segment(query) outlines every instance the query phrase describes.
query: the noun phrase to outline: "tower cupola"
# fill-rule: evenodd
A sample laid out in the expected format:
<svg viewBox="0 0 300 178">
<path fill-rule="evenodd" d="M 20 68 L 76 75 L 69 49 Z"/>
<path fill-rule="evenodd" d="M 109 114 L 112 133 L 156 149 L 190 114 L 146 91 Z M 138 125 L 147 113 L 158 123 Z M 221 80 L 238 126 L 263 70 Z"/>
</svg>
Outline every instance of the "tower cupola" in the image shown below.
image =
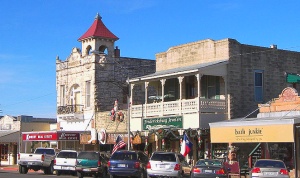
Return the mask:
<svg viewBox="0 0 300 178">
<path fill-rule="evenodd" d="M 114 54 L 114 44 L 119 38 L 112 33 L 104 24 L 102 21 L 102 17 L 97 13 L 97 14 L 93 23 L 90 27 L 78 40 L 78 41 L 82 43 L 82 48 L 83 54 L 81 55 L 85 56 L 89 55 L 91 52 L 98 53 L 105 53 L 111 58 Z"/>
</svg>

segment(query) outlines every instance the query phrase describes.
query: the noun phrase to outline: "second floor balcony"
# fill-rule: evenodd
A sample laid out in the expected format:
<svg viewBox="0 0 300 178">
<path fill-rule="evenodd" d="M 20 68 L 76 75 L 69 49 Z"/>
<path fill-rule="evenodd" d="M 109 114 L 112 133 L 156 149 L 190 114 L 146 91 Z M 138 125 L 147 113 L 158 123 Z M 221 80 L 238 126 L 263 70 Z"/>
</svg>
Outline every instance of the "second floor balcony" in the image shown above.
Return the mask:
<svg viewBox="0 0 300 178">
<path fill-rule="evenodd" d="M 201 113 L 199 112 L 206 113 L 217 113 L 224 114 L 226 111 L 226 104 L 225 100 L 213 99 L 196 98 L 192 99 L 188 99 L 172 101 L 169 101 L 157 103 L 153 103 L 138 105 L 133 105 L 131 108 L 131 118 L 150 117 L 157 116 L 178 115 L 186 114 Z"/>
<path fill-rule="evenodd" d="M 83 119 L 83 105 L 76 104 L 74 105 L 58 106 L 57 109 L 57 114 L 60 119 L 65 120 L 79 120 Z"/>
</svg>

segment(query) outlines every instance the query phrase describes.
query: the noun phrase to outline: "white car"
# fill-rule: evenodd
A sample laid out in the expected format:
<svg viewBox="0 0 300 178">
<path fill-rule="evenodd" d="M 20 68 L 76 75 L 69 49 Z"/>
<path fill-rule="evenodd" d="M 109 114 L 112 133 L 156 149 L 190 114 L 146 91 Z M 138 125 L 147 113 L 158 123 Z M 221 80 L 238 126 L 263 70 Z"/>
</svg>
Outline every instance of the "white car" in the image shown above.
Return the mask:
<svg viewBox="0 0 300 178">
<path fill-rule="evenodd" d="M 75 176 L 77 173 L 75 169 L 77 156 L 78 155 L 77 151 L 73 150 L 61 150 L 57 155 L 54 161 L 54 165 L 53 167 L 56 172 L 56 175 L 59 175 L 63 173 L 67 173 L 71 174 Z"/>
<path fill-rule="evenodd" d="M 289 172 L 284 162 L 280 160 L 268 159 L 258 159 L 254 165 L 254 166 L 250 172 L 250 177 L 253 178 L 289 178 Z"/>
</svg>

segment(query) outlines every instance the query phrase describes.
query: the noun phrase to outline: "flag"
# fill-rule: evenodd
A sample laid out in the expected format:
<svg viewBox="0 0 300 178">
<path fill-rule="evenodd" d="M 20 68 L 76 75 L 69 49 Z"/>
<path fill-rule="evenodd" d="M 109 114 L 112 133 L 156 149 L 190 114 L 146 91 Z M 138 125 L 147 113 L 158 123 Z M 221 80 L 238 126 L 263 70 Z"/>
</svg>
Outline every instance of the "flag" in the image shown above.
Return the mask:
<svg viewBox="0 0 300 178">
<path fill-rule="evenodd" d="M 186 136 L 186 132 L 183 137 L 183 139 L 181 147 L 181 151 L 180 153 L 184 156 L 186 156 L 191 150 L 193 146 L 193 145 L 192 141 L 191 143 L 187 135 Z"/>
<path fill-rule="evenodd" d="M 119 135 L 118 134 L 116 141 L 116 142 L 113 148 L 112 153 L 112 154 L 116 151 L 126 146 L 126 143 L 123 141 L 121 136 Z"/>
</svg>

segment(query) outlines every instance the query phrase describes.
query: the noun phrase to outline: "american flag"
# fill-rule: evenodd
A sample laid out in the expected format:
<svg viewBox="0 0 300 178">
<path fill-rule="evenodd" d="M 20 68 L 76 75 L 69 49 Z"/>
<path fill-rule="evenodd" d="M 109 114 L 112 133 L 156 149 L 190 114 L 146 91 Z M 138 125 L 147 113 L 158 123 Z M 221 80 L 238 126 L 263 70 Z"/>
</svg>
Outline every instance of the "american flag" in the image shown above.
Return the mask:
<svg viewBox="0 0 300 178">
<path fill-rule="evenodd" d="M 116 151 L 126 146 L 126 143 L 123 141 L 121 136 L 119 135 L 118 134 L 116 141 L 116 142 L 113 148 L 112 153 L 112 154 Z"/>
</svg>

